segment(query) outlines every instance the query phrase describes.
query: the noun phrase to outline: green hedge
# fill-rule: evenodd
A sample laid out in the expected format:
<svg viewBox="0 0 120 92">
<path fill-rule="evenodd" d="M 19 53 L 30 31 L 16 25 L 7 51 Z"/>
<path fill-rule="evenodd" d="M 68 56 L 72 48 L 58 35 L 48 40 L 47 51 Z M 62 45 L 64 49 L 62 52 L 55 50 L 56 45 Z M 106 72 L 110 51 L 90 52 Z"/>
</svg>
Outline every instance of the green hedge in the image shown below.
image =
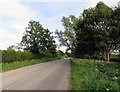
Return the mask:
<svg viewBox="0 0 120 92">
<path fill-rule="evenodd" d="M 111 55 L 110 60 L 116 62 L 120 62 L 120 55 Z"/>
<path fill-rule="evenodd" d="M 2 62 L 5 63 L 10 63 L 14 61 L 20 61 L 34 59 L 35 57 L 35 55 L 33 53 L 29 52 L 25 52 L 12 50 L 3 50 L 2 53 Z"/>
</svg>

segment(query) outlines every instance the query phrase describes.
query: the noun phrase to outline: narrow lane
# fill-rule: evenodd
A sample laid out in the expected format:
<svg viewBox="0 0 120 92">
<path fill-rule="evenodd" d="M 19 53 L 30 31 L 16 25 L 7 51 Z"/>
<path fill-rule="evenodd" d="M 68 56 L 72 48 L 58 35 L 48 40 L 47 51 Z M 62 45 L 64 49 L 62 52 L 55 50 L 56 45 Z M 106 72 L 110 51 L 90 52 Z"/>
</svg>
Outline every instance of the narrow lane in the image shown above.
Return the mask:
<svg viewBox="0 0 120 92">
<path fill-rule="evenodd" d="M 30 66 L 15 70 L 14 70 L 7 72 L 3 73 L 2 76 L 2 89 L 5 90 L 68 90 L 69 88 L 70 71 L 70 68 L 69 59 L 60 59 L 62 60 L 51 61 L 53 62 L 48 62 L 40 64 Z"/>
</svg>

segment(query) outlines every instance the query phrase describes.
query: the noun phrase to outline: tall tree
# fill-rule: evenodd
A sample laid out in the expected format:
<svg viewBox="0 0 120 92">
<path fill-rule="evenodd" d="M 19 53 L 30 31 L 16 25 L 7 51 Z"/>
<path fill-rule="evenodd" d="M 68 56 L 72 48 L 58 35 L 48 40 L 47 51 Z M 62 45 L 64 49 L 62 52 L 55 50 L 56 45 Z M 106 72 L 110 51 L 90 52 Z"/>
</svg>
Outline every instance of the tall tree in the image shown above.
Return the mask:
<svg viewBox="0 0 120 92">
<path fill-rule="evenodd" d="M 37 21 L 30 21 L 27 28 L 26 29 L 26 30 L 23 37 L 22 36 L 22 40 L 21 43 L 25 51 L 26 50 L 33 52 L 31 53 L 37 54 L 41 53 L 42 54 L 44 52 L 48 52 L 52 54 L 56 52 L 56 47 L 55 42 L 52 35 L 51 37 L 51 33 L 52 34 L 48 29 L 44 29 L 41 24 Z"/>
<path fill-rule="evenodd" d="M 74 16 L 72 15 L 68 17 L 63 17 L 61 21 L 62 21 L 63 25 L 65 30 L 64 31 L 60 31 L 56 30 L 56 32 L 55 32 L 59 40 L 61 46 L 66 46 L 67 48 L 66 52 L 67 51 L 69 51 L 73 52 L 75 47 L 76 41 L 75 43 L 76 39 L 75 41 L 76 37 L 75 39 L 76 35 L 75 32 L 74 27 L 76 27 L 76 24 L 78 20 L 79 19 Z"/>
<path fill-rule="evenodd" d="M 112 13 L 110 21 L 110 24 L 111 28 L 110 26 L 111 33 L 110 37 L 112 38 L 112 41 L 110 41 L 114 44 L 111 46 L 113 50 L 120 50 L 120 15 L 119 17 L 120 13 L 120 7 L 118 2 L 118 6 L 115 7 Z"/>
<path fill-rule="evenodd" d="M 95 42 L 97 42 L 97 46 L 101 49 L 98 50 L 102 53 L 104 53 L 105 59 L 105 60 L 109 62 L 110 55 L 109 57 L 109 55 L 111 51 L 120 48 L 118 47 L 120 44 L 120 31 L 119 29 L 120 27 L 118 27 L 119 25 L 117 21 L 117 25 L 116 22 L 114 21 L 116 21 L 114 17 L 113 19 L 113 17 L 115 13 L 113 9 L 107 6 L 102 2 L 99 2 L 96 6 L 96 12 L 97 20 L 93 22 L 96 22 L 94 27 L 96 28 L 94 28 L 97 32 L 96 37 L 97 41 Z M 116 14 L 117 18 L 119 17 L 119 14 Z M 115 23 L 116 25 L 114 25 Z"/>
<path fill-rule="evenodd" d="M 108 62 L 109 60 L 109 55 L 111 50 L 118 49 L 119 47 L 120 41 L 119 36 L 120 38 L 119 21 L 119 8 L 118 8 L 113 11 L 113 9 L 109 7 L 102 2 L 99 2 L 96 6 L 96 7 L 85 10 L 84 11 L 82 17 L 82 24 L 80 21 L 78 24 L 78 33 L 76 38 L 80 40 L 78 40 L 77 48 L 75 49 L 79 50 L 79 48 L 84 47 L 80 50 L 86 51 L 84 52 L 88 54 L 93 53 L 91 54 L 98 53 L 104 53 L 105 58 Z M 116 14 L 116 18 L 115 16 Z"/>
<path fill-rule="evenodd" d="M 77 25 L 76 40 L 76 44 L 75 53 L 74 53 L 76 57 L 81 57 L 81 55 L 85 55 L 88 54 L 89 56 L 89 57 L 93 54 L 95 53 L 96 49 L 94 39 L 94 33 L 92 27 L 89 25 L 88 24 L 85 20 L 80 17 L 79 20 L 78 24 Z"/>
</svg>

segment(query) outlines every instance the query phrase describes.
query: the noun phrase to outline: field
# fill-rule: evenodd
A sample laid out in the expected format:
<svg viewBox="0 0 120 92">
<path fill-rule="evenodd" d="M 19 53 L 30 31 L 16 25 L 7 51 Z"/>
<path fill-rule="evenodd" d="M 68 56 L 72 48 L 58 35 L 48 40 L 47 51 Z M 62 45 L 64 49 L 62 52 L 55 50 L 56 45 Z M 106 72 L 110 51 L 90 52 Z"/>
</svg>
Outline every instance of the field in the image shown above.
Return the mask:
<svg viewBox="0 0 120 92">
<path fill-rule="evenodd" d="M 114 64 L 106 63 L 101 61 L 89 60 L 82 60 L 74 59 L 72 60 L 71 61 L 71 77 L 72 75 L 71 86 L 72 86 L 71 89 L 74 90 L 94 90 L 113 91 L 111 92 L 115 91 L 119 92 L 120 90 L 120 74 L 118 69 L 120 69 L 120 64 Z"/>
<path fill-rule="evenodd" d="M 31 60 L 19 61 L 15 61 L 11 63 L 1 63 L 0 66 L 0 72 L 3 72 L 15 69 L 20 68 L 26 66 L 37 64 L 50 61 L 58 59 L 59 58 L 44 58 L 42 59 L 37 59 Z"/>
</svg>

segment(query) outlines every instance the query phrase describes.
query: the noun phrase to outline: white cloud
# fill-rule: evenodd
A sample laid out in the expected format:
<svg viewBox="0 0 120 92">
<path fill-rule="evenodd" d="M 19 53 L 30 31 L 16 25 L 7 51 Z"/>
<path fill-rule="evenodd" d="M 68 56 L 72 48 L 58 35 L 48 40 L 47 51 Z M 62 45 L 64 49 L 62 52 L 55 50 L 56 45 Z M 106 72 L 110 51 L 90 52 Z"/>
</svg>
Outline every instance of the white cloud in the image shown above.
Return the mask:
<svg viewBox="0 0 120 92">
<path fill-rule="evenodd" d="M 5 49 L 7 45 L 8 46 L 11 45 L 15 43 L 15 41 L 18 42 L 19 41 L 19 37 L 16 35 L 14 35 L 9 32 L 8 32 L 5 30 L 1 28 L 0 29 L 0 49 Z"/>
<path fill-rule="evenodd" d="M 30 20 L 34 19 L 36 15 L 36 13 L 31 11 L 30 9 L 22 4 L 16 0 L 5 0 L 1 2 L 0 0 L 0 17 L 4 19 L 0 19 L 1 20 L 0 23 L 1 21 L 0 26 L 0 49 L 5 49 L 9 46 L 20 42 L 21 40 L 22 35 L 25 30 L 25 28 Z M 8 16 L 8 20 L 6 19 Z"/>
<path fill-rule="evenodd" d="M 21 41 L 21 39 L 22 35 L 25 30 L 25 27 L 27 27 L 28 22 L 33 19 L 36 20 L 40 21 L 42 25 L 46 28 L 50 29 L 52 31 L 56 31 L 54 30 L 59 29 L 59 30 L 63 29 L 63 27 L 61 21 L 62 17 L 64 16 L 68 16 L 72 14 L 76 16 L 79 16 L 81 12 L 82 14 L 83 9 L 90 8 L 88 7 L 93 7 L 100 1 L 96 0 L 61 0 L 26 0 L 0 0 L 0 18 L 3 18 L 1 19 L 0 20 L 0 49 L 4 49 L 9 46 L 17 43 Z M 25 5 L 19 2 L 29 2 L 27 3 L 34 2 L 46 2 L 46 6 L 48 10 L 46 10 L 55 14 L 52 16 L 47 17 L 43 14 L 41 13 L 43 12 L 38 9 L 35 10 L 35 12 L 32 10 L 34 6 L 33 4 L 33 7 L 28 5 L 28 6 Z M 118 1 L 119 0 L 100 0 L 103 1 L 107 4 L 111 6 L 116 5 Z M 75 6 L 77 4 L 72 3 L 70 4 L 64 2 L 78 2 L 82 4 Z M 54 2 L 58 3 L 56 5 L 51 3 L 48 2 Z M 63 4 L 63 5 L 60 3 L 57 2 L 62 2 Z M 41 8 L 43 7 L 38 6 Z M 112 2 L 114 3 L 111 3 Z M 7 18 L 9 19 L 6 19 Z"/>
<path fill-rule="evenodd" d="M 32 14 L 31 12 L 28 7 L 27 7 L 23 5 L 18 1 L 17 0 L 13 0 L 11 1 L 7 1 L 4 3 L 0 5 L 0 10 L 2 15 L 5 15 L 13 17 L 17 19 L 22 19 L 20 20 L 25 19 L 26 20 L 34 16 L 33 12 Z"/>
</svg>

